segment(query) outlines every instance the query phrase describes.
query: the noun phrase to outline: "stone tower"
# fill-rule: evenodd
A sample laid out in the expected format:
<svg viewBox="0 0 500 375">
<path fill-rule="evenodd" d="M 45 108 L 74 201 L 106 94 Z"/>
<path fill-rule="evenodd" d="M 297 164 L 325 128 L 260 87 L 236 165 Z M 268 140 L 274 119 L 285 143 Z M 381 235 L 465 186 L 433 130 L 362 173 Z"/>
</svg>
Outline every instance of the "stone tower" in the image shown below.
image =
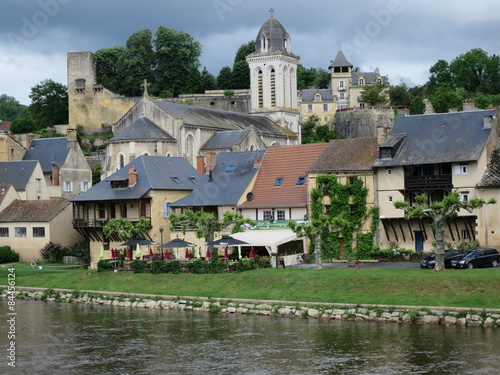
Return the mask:
<svg viewBox="0 0 500 375">
<path fill-rule="evenodd" d="M 334 99 L 336 98 L 337 104 L 337 109 L 341 109 L 350 107 L 350 100 L 349 96 L 353 65 L 348 61 L 342 51 L 339 51 L 334 61 L 331 61 L 329 68 L 330 70 L 330 85 Z"/>
<path fill-rule="evenodd" d="M 261 28 L 256 38 L 256 50 L 246 57 L 250 70 L 251 104 L 251 113 L 265 115 L 283 127 L 299 135 L 299 111 L 297 103 L 297 65 L 300 58 L 291 52 L 290 37 L 288 33 L 280 23 L 274 17 L 274 10 L 271 8 L 269 18 Z"/>
</svg>

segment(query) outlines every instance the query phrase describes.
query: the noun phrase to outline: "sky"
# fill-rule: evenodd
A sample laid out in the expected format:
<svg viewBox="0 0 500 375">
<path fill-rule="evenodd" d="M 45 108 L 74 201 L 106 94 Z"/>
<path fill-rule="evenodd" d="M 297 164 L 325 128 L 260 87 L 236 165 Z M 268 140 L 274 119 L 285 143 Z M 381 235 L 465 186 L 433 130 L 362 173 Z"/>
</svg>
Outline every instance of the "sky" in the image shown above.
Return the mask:
<svg viewBox="0 0 500 375">
<path fill-rule="evenodd" d="M 255 39 L 260 28 L 270 16 L 270 8 L 274 9 L 274 16 L 290 34 L 292 52 L 300 57 L 300 64 L 307 68 L 327 68 L 341 48 L 350 63 L 362 71 L 374 71 L 376 67 L 394 85 L 404 81 L 409 87 L 427 82 L 430 67 L 440 60 L 450 61 L 474 48 L 481 48 L 490 55 L 500 54 L 500 0 L 455 1 L 423 0 L 355 0 L 351 1 L 323 0 L 304 1 L 284 0 L 0 0 L 0 93 L 12 96 L 22 104 L 29 105 L 31 88 L 46 79 L 67 85 L 66 57 L 68 52 L 94 52 L 102 48 L 124 46 L 129 36 L 139 30 L 150 29 L 154 35 L 159 25 L 186 32 L 202 44 L 201 66 L 216 76 L 222 67 L 231 66 L 236 52 L 241 45 Z"/>
</svg>

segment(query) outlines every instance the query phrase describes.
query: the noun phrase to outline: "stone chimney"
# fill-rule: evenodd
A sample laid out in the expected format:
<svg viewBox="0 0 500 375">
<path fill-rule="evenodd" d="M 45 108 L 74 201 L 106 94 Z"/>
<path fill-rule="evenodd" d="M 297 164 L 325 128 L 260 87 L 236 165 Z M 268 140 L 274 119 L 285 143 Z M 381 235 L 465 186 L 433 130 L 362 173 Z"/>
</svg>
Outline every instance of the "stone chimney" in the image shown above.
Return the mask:
<svg viewBox="0 0 500 375">
<path fill-rule="evenodd" d="M 483 130 L 487 129 L 491 129 L 493 128 L 494 120 L 494 116 L 484 116 L 483 126 Z"/>
<path fill-rule="evenodd" d="M 67 144 L 69 148 L 77 142 L 77 129 L 73 127 L 68 127 L 67 132 Z"/>
<path fill-rule="evenodd" d="M 473 100 L 464 100 L 462 104 L 463 107 L 463 111 L 473 111 L 475 107 L 474 102 Z"/>
<path fill-rule="evenodd" d="M 134 168 L 130 168 L 128 174 L 128 183 L 129 187 L 130 187 L 134 186 L 137 182 L 137 176 L 136 169 Z"/>
</svg>

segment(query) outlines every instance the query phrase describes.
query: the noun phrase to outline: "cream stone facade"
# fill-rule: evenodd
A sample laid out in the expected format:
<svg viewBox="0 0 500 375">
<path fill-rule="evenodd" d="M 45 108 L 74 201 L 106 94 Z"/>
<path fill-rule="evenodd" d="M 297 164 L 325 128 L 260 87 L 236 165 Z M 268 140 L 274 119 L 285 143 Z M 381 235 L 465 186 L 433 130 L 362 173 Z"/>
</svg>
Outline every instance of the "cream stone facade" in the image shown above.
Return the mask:
<svg viewBox="0 0 500 375">
<path fill-rule="evenodd" d="M 9 135 L 0 133 L 0 161 L 13 161 L 22 160 L 23 157 L 26 151 L 26 148 L 22 146 L 22 145 Z"/>
</svg>

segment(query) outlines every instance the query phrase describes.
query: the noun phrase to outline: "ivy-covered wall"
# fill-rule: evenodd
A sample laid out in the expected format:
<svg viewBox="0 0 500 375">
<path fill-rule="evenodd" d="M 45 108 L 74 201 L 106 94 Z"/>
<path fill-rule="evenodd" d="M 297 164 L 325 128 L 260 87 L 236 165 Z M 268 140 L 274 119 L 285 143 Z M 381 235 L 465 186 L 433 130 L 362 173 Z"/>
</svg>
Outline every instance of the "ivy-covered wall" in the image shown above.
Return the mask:
<svg viewBox="0 0 500 375">
<path fill-rule="evenodd" d="M 379 221 L 379 207 L 369 207 L 367 203 L 368 188 L 364 184 L 362 179 L 354 177 L 347 180 L 347 184 L 341 184 L 335 175 L 321 175 L 316 178 L 317 187 L 311 190 L 311 212 L 310 219 L 312 224 L 322 214 L 342 218 L 347 224 L 338 231 L 332 232 L 326 229 L 321 233 L 321 248 L 323 260 L 334 259 L 339 259 L 341 255 L 341 245 L 345 247 L 345 257 L 354 256 L 356 251 L 356 227 L 360 229 L 357 235 L 360 259 L 369 259 L 374 246 L 374 240 Z M 309 249 L 310 254 L 314 259 L 314 249 L 312 243 Z"/>
</svg>

